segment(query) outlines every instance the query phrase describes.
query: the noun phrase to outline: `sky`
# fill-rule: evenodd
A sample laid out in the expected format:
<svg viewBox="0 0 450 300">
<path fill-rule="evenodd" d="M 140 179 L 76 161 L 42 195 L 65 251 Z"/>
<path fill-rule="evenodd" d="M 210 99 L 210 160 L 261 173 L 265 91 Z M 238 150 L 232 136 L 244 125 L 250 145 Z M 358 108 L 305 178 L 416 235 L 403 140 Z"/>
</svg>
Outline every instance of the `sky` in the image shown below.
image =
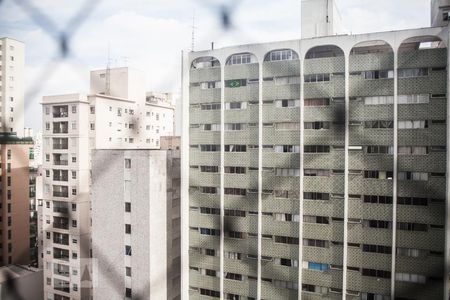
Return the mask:
<svg viewBox="0 0 450 300">
<path fill-rule="evenodd" d="M 44 0 L 1 0 L 0 5 L 0 37 L 10 37 L 24 42 L 26 49 L 26 76 L 25 125 L 37 131 L 41 129 L 41 96 L 70 93 L 89 93 L 89 70 L 106 68 L 109 56 L 111 67 L 129 66 L 143 70 L 146 74 L 147 91 L 173 92 L 179 109 L 180 103 L 181 50 L 190 51 L 192 46 L 193 16 L 195 20 L 194 41 L 194 50 L 208 49 L 213 41 L 216 48 L 240 44 L 295 39 L 300 38 L 300 0 L 120 0 L 74 0 L 70 1 Z M 336 0 L 347 33 L 362 33 L 425 27 L 430 26 L 430 0 Z M 80 15 L 81 24 L 68 40 L 69 54 L 65 59 L 60 59 L 59 45 L 54 36 L 64 32 L 74 15 Z M 231 26 L 227 31 L 221 27 L 220 8 L 224 6 L 231 12 Z M 26 2 L 35 7 L 45 16 L 37 14 L 35 9 L 32 14 L 24 7 L 17 4 Z M 81 9 L 87 4 L 98 3 L 93 9 Z M 178 115 L 177 122 L 179 129 L 180 119 Z"/>
</svg>

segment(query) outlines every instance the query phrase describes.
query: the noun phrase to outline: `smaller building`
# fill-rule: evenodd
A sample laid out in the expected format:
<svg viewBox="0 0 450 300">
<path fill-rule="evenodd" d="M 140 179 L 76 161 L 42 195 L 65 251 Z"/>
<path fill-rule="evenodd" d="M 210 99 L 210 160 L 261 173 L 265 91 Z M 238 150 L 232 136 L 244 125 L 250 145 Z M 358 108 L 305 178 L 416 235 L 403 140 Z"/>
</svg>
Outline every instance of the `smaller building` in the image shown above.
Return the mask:
<svg viewBox="0 0 450 300">
<path fill-rule="evenodd" d="M 181 144 L 181 137 L 179 136 L 161 136 L 160 140 L 161 142 L 161 150 L 180 150 Z"/>
<path fill-rule="evenodd" d="M 0 265 L 17 264 L 28 265 L 30 261 L 30 215 L 29 168 L 30 150 L 33 146 L 32 138 L 20 138 L 11 133 L 0 133 L 1 183 L 1 199 L 0 197 L 1 208 L 0 212 L 2 219 L 0 236 L 2 245 L 0 255 Z"/>
<path fill-rule="evenodd" d="M 43 300 L 43 271 L 38 269 L 19 265 L 8 265 L 0 268 L 0 299 L 9 300 L 26 299 Z"/>
<path fill-rule="evenodd" d="M 180 233 L 180 150 L 94 150 L 92 154 L 92 236 L 94 299 L 130 299 L 139 297 L 141 299 L 180 299 L 180 250 L 181 246 Z"/>
</svg>

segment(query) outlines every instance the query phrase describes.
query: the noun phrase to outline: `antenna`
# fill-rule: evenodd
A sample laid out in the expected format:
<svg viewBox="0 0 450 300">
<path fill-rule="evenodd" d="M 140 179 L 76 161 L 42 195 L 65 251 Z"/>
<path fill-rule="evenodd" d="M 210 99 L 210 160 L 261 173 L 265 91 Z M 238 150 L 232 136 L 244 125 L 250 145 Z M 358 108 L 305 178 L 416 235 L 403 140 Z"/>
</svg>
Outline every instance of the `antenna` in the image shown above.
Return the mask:
<svg viewBox="0 0 450 300">
<path fill-rule="evenodd" d="M 193 12 L 192 25 L 192 35 L 191 48 L 191 52 L 193 52 L 195 47 L 195 30 L 197 27 L 195 25 L 195 8 Z"/>
<path fill-rule="evenodd" d="M 106 70 L 105 87 L 105 95 L 110 95 L 110 77 L 111 73 L 110 62 L 111 61 L 110 54 L 110 45 L 108 42 L 108 57 Z"/>
</svg>

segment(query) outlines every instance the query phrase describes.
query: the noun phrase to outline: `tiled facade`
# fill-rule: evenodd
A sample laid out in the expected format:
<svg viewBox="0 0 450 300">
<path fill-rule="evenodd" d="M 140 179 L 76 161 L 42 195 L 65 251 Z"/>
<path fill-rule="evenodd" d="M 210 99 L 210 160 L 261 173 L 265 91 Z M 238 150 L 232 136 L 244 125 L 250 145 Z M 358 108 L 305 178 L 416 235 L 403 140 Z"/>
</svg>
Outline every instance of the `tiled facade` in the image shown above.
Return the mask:
<svg viewBox="0 0 450 300">
<path fill-rule="evenodd" d="M 182 194 L 184 198 L 183 251 L 189 251 L 189 258 L 183 261 L 183 288 L 190 299 L 333 299 L 444 299 L 447 287 L 446 215 L 448 211 L 447 182 L 447 159 L 448 27 L 356 35 L 335 36 L 273 43 L 239 46 L 185 54 L 183 66 L 183 151 L 182 174 L 187 175 L 182 181 Z"/>
</svg>

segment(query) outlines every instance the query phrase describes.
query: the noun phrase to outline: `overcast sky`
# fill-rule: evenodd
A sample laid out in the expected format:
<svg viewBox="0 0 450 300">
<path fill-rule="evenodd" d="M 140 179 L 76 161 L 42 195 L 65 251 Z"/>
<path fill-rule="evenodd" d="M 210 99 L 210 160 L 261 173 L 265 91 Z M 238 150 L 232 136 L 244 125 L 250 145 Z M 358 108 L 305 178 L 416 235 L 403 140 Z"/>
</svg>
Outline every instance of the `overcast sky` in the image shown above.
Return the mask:
<svg viewBox="0 0 450 300">
<path fill-rule="evenodd" d="M 300 0 L 102 0 L 87 0 L 99 1 L 99 5 L 88 14 L 82 13 L 86 18 L 70 43 L 71 55 L 68 60 L 54 65 L 54 72 L 50 75 L 41 73 L 50 66 L 53 58 L 58 55 L 58 47 L 52 37 L 32 20 L 28 14 L 12 0 L 2 0 L 0 6 L 0 37 L 10 37 L 26 42 L 26 84 L 28 91 L 39 86 L 38 91 L 25 100 L 26 126 L 41 130 L 41 111 L 39 103 L 43 95 L 88 92 L 89 70 L 106 67 L 109 47 L 113 67 L 126 65 L 138 68 L 146 72 L 147 90 L 180 93 L 180 50 L 190 50 L 192 37 L 192 18 L 195 10 L 195 50 L 208 49 L 212 40 L 219 47 L 245 43 L 262 42 L 300 38 Z M 430 24 L 430 0 L 336 0 L 342 16 L 344 25 L 348 33 L 360 33 L 426 27 Z M 63 29 L 72 16 L 76 13 L 85 1 L 28 0 L 45 13 L 59 28 Z M 222 4 L 229 5 L 232 12 L 232 28 L 225 32 L 221 28 L 218 9 Z"/>
</svg>

